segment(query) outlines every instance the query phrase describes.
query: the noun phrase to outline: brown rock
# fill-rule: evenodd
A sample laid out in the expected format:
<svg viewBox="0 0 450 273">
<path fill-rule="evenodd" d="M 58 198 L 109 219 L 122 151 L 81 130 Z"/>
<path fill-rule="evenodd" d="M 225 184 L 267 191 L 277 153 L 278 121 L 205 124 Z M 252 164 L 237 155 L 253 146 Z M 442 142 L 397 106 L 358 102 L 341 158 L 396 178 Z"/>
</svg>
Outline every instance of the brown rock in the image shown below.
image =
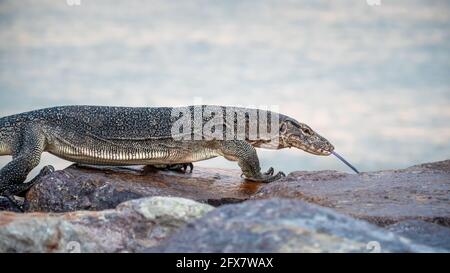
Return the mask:
<svg viewBox="0 0 450 273">
<path fill-rule="evenodd" d="M 289 174 L 286 178 L 263 186 L 252 198 L 257 199 L 263 199 L 275 197 L 292 198 L 299 199 L 335 209 L 340 212 L 383 226 L 406 220 L 422 220 L 436 223 L 446 226 L 450 226 L 450 160 L 424 164 L 400 170 L 392 170 L 354 174 L 350 174 L 333 171 L 324 171 L 310 172 L 300 171 Z"/>
<path fill-rule="evenodd" d="M 246 200 L 259 189 L 261 183 L 248 182 L 240 177 L 240 170 L 215 169 L 196 167 L 192 173 L 182 173 L 170 171 L 158 171 L 151 169 L 114 168 L 110 167 L 100 168 L 86 168 L 73 165 L 66 169 L 55 172 L 45 177 L 37 184 L 30 189 L 26 196 L 26 203 L 27 211 L 43 211 L 62 212 L 80 210 L 95 210 L 110 209 L 127 200 L 150 196 L 171 196 L 187 198 L 216 206 L 226 203 L 234 203 Z"/>
</svg>

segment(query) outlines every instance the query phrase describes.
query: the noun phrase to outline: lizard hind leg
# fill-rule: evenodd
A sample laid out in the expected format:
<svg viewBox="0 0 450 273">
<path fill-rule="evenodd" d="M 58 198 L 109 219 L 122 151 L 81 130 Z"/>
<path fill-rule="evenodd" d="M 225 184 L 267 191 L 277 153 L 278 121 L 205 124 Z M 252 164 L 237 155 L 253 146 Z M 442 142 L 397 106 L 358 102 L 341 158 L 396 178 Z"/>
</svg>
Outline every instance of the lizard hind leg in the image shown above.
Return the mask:
<svg viewBox="0 0 450 273">
<path fill-rule="evenodd" d="M 53 172 L 54 172 L 54 167 L 50 165 L 47 165 L 41 169 L 40 173 L 36 176 L 30 181 L 26 183 L 15 184 L 11 184 L 7 190 L 6 192 L 9 193 L 13 193 L 4 195 L 10 203 L 20 211 L 25 212 L 24 205 L 19 204 L 17 200 L 15 199 L 14 195 L 24 197 L 25 193 L 43 177 Z"/>
<path fill-rule="evenodd" d="M 41 134 L 32 128 L 25 128 L 24 132 L 21 137 L 22 139 L 22 144 L 18 147 L 16 147 L 13 156 L 13 160 L 10 162 L 0 170 L 0 196 L 9 196 L 18 194 L 31 187 L 30 183 L 23 183 L 26 179 L 29 172 L 39 164 L 42 151 L 43 153 L 45 142 L 45 137 Z M 47 172 L 51 168 L 47 167 L 43 172 L 43 173 Z M 37 182 L 36 178 L 33 182 Z"/>
</svg>

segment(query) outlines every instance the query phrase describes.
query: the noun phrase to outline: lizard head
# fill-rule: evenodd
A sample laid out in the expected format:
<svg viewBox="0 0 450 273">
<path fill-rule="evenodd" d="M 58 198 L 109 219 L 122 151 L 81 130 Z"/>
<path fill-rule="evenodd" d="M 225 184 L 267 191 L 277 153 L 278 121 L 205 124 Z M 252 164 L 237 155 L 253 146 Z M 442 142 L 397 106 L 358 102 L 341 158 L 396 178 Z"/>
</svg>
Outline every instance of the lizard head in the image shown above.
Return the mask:
<svg viewBox="0 0 450 273">
<path fill-rule="evenodd" d="M 326 139 L 317 133 L 313 130 L 307 125 L 299 122 L 291 118 L 285 116 L 280 119 L 280 148 L 289 148 L 294 147 L 315 155 L 320 155 L 327 156 L 331 154 L 334 150 L 334 146 Z"/>
</svg>

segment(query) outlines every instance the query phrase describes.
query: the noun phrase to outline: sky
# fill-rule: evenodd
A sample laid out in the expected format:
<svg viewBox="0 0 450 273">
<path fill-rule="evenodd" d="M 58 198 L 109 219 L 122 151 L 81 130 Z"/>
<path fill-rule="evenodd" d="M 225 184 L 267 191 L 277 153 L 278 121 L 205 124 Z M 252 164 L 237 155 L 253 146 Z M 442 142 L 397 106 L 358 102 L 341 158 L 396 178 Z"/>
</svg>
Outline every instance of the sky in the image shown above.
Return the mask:
<svg viewBox="0 0 450 273">
<path fill-rule="evenodd" d="M 40 108 L 62 105 L 179 106 L 201 101 L 206 104 L 253 106 L 277 106 L 281 112 L 307 124 L 333 143 L 337 151 L 362 171 L 407 167 L 416 164 L 450 158 L 450 1 L 424 1 L 412 0 L 382 1 L 374 7 L 363 0 L 312 1 L 269 1 L 265 0 L 223 1 L 124 1 L 80 0 L 80 5 L 70 5 L 75 0 L 31 1 L 2 0 L 0 4 L 0 117 Z M 263 169 L 271 167 L 284 171 L 333 169 L 343 171 L 351 171 L 335 158 L 310 155 L 297 149 L 275 151 L 258 150 Z M 237 168 L 237 164 L 220 158 L 197 163 L 202 166 Z M 44 154 L 41 166 L 52 163 L 59 169 L 71 164 Z M 0 167 L 8 162 L 9 157 L 1 157 Z"/>
</svg>

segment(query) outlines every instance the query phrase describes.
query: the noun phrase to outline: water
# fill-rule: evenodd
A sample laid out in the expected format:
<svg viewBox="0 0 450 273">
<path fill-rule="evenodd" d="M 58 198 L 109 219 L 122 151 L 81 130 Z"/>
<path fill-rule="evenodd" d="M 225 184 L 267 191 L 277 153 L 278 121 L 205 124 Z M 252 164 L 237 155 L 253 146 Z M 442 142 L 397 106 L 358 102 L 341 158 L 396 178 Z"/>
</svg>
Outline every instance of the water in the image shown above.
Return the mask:
<svg viewBox="0 0 450 273">
<path fill-rule="evenodd" d="M 282 113 L 290 115 L 307 124 L 330 140 L 341 154 L 361 171 L 404 167 L 419 163 L 450 158 L 450 76 L 450 1 L 382 1 L 380 6 L 369 6 L 364 0 L 344 1 L 118 1 L 82 0 L 80 6 L 69 6 L 65 0 L 43 1 L 12 1 L 0 1 L 0 115 L 7 115 L 39 108 L 70 104 L 139 106 L 167 106 L 192 104 L 196 98 L 207 104 L 244 105 L 278 105 Z M 279 151 L 259 151 L 264 170 L 271 166 L 282 171 L 332 169 L 352 172 L 334 157 L 317 157 L 295 149 Z M 213 159 L 197 165 L 237 168 L 237 164 L 221 159 Z M 51 163 L 61 169 L 69 163 L 46 154 L 41 165 Z M 1 157 L 0 168 L 10 159 Z"/>
</svg>

